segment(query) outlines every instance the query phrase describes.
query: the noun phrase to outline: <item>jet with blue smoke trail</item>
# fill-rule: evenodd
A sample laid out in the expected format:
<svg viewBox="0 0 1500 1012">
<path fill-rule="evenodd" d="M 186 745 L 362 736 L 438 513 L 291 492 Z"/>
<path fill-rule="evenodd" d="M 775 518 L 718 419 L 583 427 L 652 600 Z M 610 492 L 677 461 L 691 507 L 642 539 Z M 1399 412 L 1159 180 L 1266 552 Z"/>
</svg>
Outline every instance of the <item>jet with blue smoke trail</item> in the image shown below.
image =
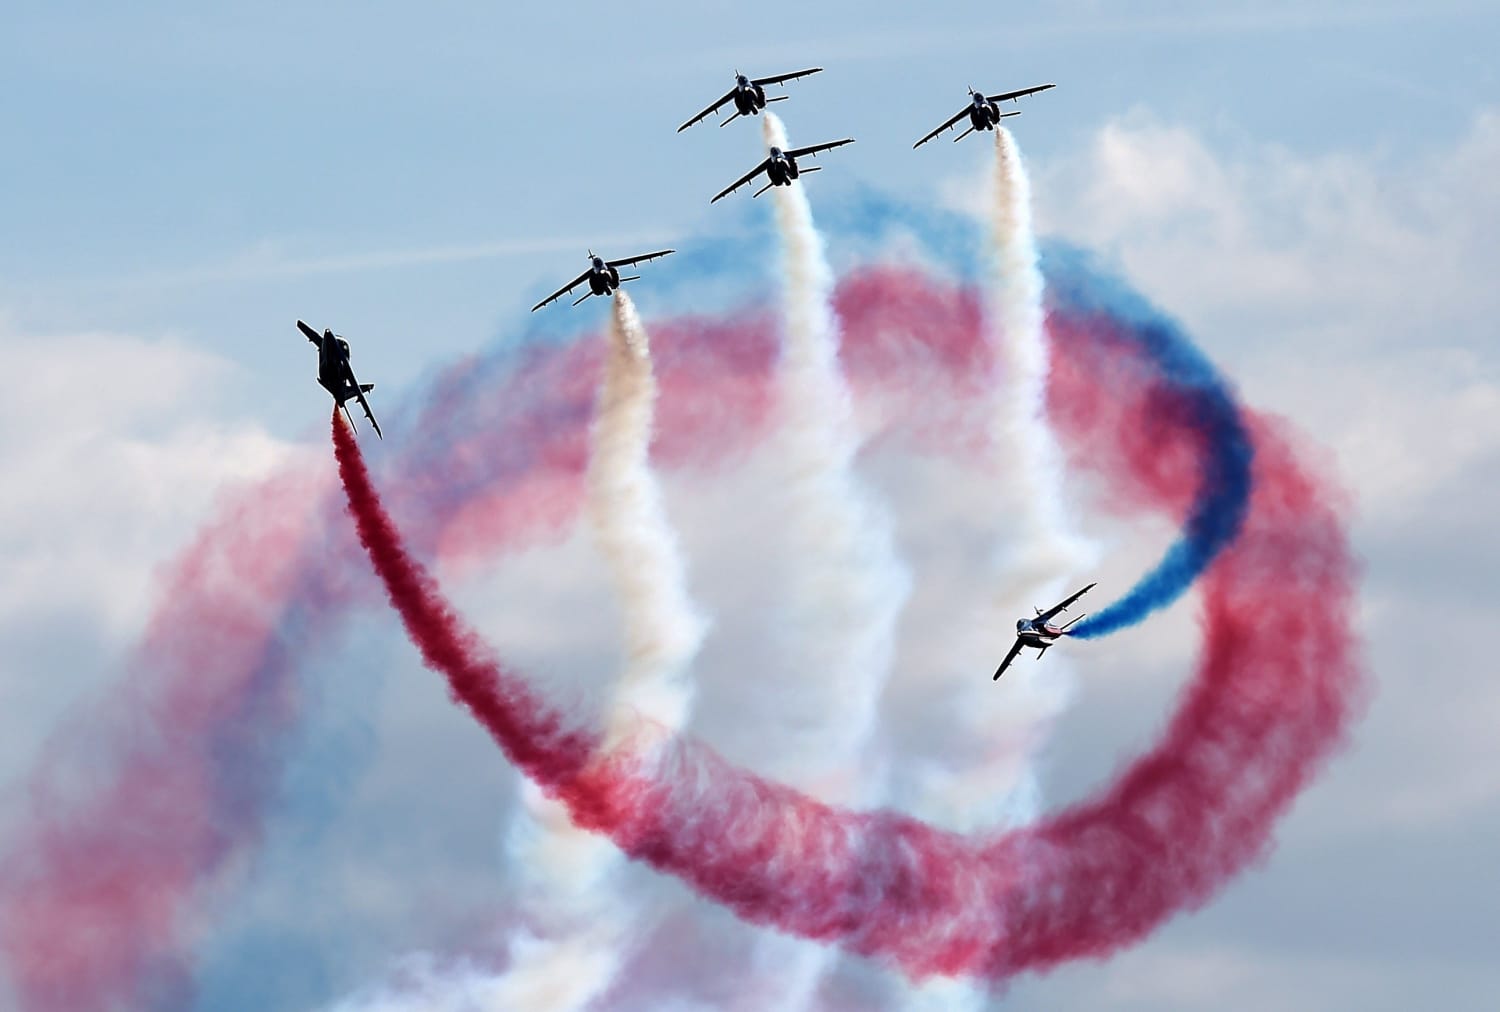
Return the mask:
<svg viewBox="0 0 1500 1012">
<path fill-rule="evenodd" d="M 1032 647 L 1038 649 L 1038 660 L 1059 638 L 1071 634 L 1069 628 L 1085 616 L 1080 615 L 1061 626 L 1052 626 L 1049 621 L 1065 610 L 1097 584 L 1091 583 L 1046 611 L 1037 608 L 1035 618 L 1023 618 L 1018 620 L 1016 626 L 1017 633 L 1015 642 L 993 675 L 993 680 L 998 680 L 1023 647 Z"/>
</svg>

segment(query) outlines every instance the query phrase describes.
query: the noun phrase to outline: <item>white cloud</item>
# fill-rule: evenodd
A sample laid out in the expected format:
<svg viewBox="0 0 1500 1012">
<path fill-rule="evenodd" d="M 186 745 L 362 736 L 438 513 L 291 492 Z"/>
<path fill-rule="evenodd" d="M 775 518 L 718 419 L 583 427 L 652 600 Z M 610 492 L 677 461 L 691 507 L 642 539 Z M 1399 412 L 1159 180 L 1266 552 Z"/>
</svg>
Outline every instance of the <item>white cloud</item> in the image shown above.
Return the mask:
<svg viewBox="0 0 1500 1012">
<path fill-rule="evenodd" d="M 225 486 L 263 476 L 293 452 L 253 424 L 209 421 L 214 403 L 236 378 L 232 364 L 182 343 L 108 334 L 42 337 L 0 330 L 7 366 L 0 374 L 0 611 L 0 638 L 11 645 L 38 623 L 53 621 L 78 629 L 80 638 L 103 638 L 103 650 L 117 649 L 141 626 L 151 605 L 159 567 L 190 539 Z M 56 708 L 107 672 L 41 670 L 48 662 L 10 648 L 10 672 L 0 709 L 17 716 L 15 734 L 6 736 L 5 760 L 22 755 L 51 720 Z"/>
</svg>

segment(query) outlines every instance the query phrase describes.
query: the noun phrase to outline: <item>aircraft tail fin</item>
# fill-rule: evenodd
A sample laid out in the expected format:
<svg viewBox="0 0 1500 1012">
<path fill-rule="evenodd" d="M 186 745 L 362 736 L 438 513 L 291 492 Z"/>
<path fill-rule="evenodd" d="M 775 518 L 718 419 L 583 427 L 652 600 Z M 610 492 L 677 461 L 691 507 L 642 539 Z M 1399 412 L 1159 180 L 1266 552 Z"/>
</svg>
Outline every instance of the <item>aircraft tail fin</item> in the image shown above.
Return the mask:
<svg viewBox="0 0 1500 1012">
<path fill-rule="evenodd" d="M 1037 659 L 1040 660 L 1047 650 L 1050 648 L 1051 644 L 1048 644 L 1040 647 L 1038 652 Z"/>
<path fill-rule="evenodd" d="M 360 385 L 360 391 L 363 393 L 369 393 L 374 389 L 375 385 L 371 383 Z"/>
</svg>

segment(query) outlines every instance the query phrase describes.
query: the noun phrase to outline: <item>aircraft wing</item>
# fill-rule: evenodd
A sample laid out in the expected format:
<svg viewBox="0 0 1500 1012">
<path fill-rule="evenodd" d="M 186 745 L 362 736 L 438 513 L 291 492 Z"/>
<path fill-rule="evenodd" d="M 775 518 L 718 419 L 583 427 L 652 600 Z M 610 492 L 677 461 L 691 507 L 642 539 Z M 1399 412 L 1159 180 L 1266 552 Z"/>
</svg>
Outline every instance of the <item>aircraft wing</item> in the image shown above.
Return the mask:
<svg viewBox="0 0 1500 1012">
<path fill-rule="evenodd" d="M 1066 609 L 1096 585 L 1092 583 L 1073 594 L 1039 616 L 1038 621 L 1045 622 L 1049 621 L 1058 614 Z"/>
<path fill-rule="evenodd" d="M 951 128 L 970 111 L 971 106 L 967 105 L 940 126 L 926 135 L 913 145 L 914 149 L 933 139 L 943 132 Z"/>
<path fill-rule="evenodd" d="M 824 143 L 787 151 L 786 156 L 793 158 L 798 158 L 806 156 L 814 156 L 819 152 L 839 147 L 854 142 L 853 138 L 847 138 L 836 141 Z"/>
<path fill-rule="evenodd" d="M 1013 100 L 1053 88 L 1057 85 L 1051 83 L 991 96 L 986 96 L 990 102 L 999 102 L 1009 100 Z"/>
<path fill-rule="evenodd" d="M 749 182 L 766 169 L 770 163 L 769 156 L 755 168 L 743 176 L 730 186 L 720 192 L 710 200 L 712 204 L 723 197 L 728 195 Z"/>
<path fill-rule="evenodd" d="M 1006 655 L 993 676 L 991 680 L 998 680 L 1019 653 L 1023 644 L 1021 639 L 1018 637 L 1010 650 Z"/>
<path fill-rule="evenodd" d="M 676 250 L 669 249 L 666 250 L 643 254 L 634 257 L 615 260 L 607 261 L 607 265 L 611 267 L 621 267 L 650 261 L 674 253 Z"/>
<path fill-rule="evenodd" d="M 533 307 L 531 311 L 533 312 L 558 299 L 567 294 L 588 278 L 590 271 L 586 270 L 576 278 Z"/>
<path fill-rule="evenodd" d="M 753 80 L 753 84 L 762 86 L 770 84 L 782 84 L 788 81 L 807 76 L 820 72 L 824 68 L 816 67 L 795 72 L 767 77 Z"/>
<path fill-rule="evenodd" d="M 383 434 L 361 387 L 353 373 L 352 368 L 348 368 L 347 374 L 354 391 L 353 395 L 361 406 L 365 415 L 379 438 L 383 440 Z"/>
<path fill-rule="evenodd" d="M 321 348 L 321 335 L 311 327 L 299 319 L 296 324 L 303 334 L 313 343 Z"/>
<path fill-rule="evenodd" d="M 677 132 L 681 132 L 691 126 L 701 121 L 718 110 L 733 98 L 735 91 L 731 90 L 678 128 Z"/>
</svg>

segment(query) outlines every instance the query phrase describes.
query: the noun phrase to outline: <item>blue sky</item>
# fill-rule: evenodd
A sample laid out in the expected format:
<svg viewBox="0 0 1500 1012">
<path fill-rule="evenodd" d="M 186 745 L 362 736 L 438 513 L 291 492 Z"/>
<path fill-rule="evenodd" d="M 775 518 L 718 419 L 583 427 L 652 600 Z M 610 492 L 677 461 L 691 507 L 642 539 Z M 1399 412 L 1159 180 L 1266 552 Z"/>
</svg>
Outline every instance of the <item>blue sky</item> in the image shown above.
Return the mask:
<svg viewBox="0 0 1500 1012">
<path fill-rule="evenodd" d="M 814 203 L 870 186 L 914 203 L 961 208 L 979 187 L 987 144 L 910 144 L 960 106 L 970 83 L 989 92 L 1054 80 L 1012 123 L 1032 170 L 1042 231 L 1101 251 L 1153 300 L 1181 318 L 1252 405 L 1278 410 L 1318 437 L 1359 504 L 1354 537 L 1367 566 L 1361 616 L 1380 690 L 1351 750 L 1295 809 L 1271 863 L 1126 957 L 1023 982 L 1009 1000 L 1019 1008 L 1489 1008 L 1500 983 L 1481 937 L 1497 902 L 1487 861 L 1500 839 L 1493 731 L 1500 714 L 1485 628 L 1499 607 L 1492 511 L 1500 491 L 1500 293 L 1500 73 L 1493 62 L 1500 10 L 1494 3 L 1134 4 L 836 3 L 758 7 L 715 2 L 547 5 L 393 4 L 45 4 L 13 0 L 0 13 L 0 343 L 8 365 L 0 385 L 0 654 L 0 805 L 8 805 L 61 712 L 114 681 L 148 610 L 155 576 L 228 486 L 291 460 L 320 458 L 326 406 L 297 317 L 348 334 L 381 410 L 451 359 L 532 327 L 603 321 L 602 303 L 530 318 L 525 309 L 580 268 L 587 245 L 607 252 L 744 230 L 759 208 L 707 199 L 761 157 L 756 129 L 674 128 L 729 86 L 730 75 L 824 66 L 779 108 L 797 141 L 856 136 L 809 184 Z M 252 895 L 227 921 L 207 960 L 222 989 L 266 950 L 297 967 L 274 1008 L 331 1003 L 451 930 L 424 907 L 423 884 L 443 911 L 490 879 L 511 783 L 501 769 L 452 792 L 449 815 L 420 838 L 370 836 L 419 808 L 429 782 L 457 762 L 494 762 L 486 744 L 396 662 L 398 635 L 374 616 L 330 669 L 328 686 L 358 685 L 368 667 L 386 688 L 355 715 L 313 714 L 310 756 L 327 735 L 331 783 L 359 785 L 343 814 L 317 815 L 325 766 L 308 759 Z M 1092 678 L 1054 734 L 1047 788 L 1059 800 L 1083 792 L 1151 734 L 1191 653 L 1192 615 L 1179 609 Z M 466 588 L 469 602 L 499 623 L 544 559 Z M 285 908 L 311 881 L 327 892 L 317 918 L 288 928 Z M 370 901 L 383 869 L 415 861 L 412 888 Z M 1438 610 L 1451 624 L 1422 643 L 1405 634 L 1413 616 Z M 314 941 L 364 927 L 314 961 L 285 938 Z M 700 518 L 685 520 L 690 545 L 710 551 Z M 547 602 L 598 603 L 591 584 Z M 425 847 L 442 853 L 453 874 L 422 862 Z"/>
</svg>

